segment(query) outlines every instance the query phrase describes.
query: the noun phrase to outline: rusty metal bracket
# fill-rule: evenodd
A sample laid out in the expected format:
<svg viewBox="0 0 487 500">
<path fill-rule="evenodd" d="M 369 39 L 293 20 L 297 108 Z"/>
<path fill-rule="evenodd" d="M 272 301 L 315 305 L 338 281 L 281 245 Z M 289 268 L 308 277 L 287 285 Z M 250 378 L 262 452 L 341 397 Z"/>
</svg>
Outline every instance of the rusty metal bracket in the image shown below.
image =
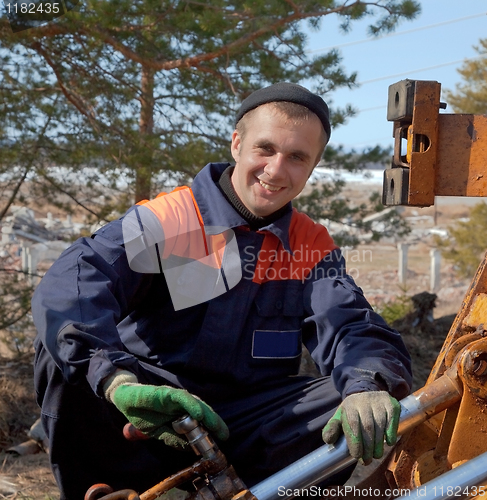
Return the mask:
<svg viewBox="0 0 487 500">
<path fill-rule="evenodd" d="M 392 205 L 433 206 L 435 196 L 487 196 L 487 175 L 485 171 L 485 160 L 487 153 L 487 115 L 445 114 L 438 111 L 447 106 L 440 102 L 441 85 L 435 81 L 404 80 L 389 86 L 387 120 L 393 121 L 394 153 L 391 165 L 384 173 L 383 192 L 383 205 Z M 405 151 L 403 149 L 403 141 L 407 141 Z"/>
<path fill-rule="evenodd" d="M 395 454 L 388 466 L 389 471 L 387 478 L 390 486 L 394 488 L 417 488 L 466 461 L 472 459 L 485 452 L 487 445 L 487 413 L 485 412 L 487 396 L 487 339 L 476 333 L 465 335 L 451 346 L 452 355 L 447 357 L 451 365 L 445 373 L 434 381 L 428 382 L 422 390 L 424 397 L 429 398 L 434 394 L 437 383 L 447 375 L 452 379 L 456 376 L 456 380 L 463 388 L 462 395 L 447 407 L 440 422 L 427 421 L 422 427 L 415 427 L 395 449 Z"/>
</svg>

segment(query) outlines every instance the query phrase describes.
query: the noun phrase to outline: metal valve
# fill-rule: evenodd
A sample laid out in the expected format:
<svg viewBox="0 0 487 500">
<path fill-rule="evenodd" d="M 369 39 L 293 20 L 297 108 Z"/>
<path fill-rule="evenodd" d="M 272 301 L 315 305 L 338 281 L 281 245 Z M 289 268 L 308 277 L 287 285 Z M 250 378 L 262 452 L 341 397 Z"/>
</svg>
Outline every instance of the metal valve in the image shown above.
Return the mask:
<svg viewBox="0 0 487 500">
<path fill-rule="evenodd" d="M 206 458 L 218 448 L 215 442 L 209 435 L 205 428 L 196 420 L 188 415 L 181 417 L 172 423 L 174 431 L 185 436 L 194 451 L 197 455 Z"/>
<path fill-rule="evenodd" d="M 232 466 L 228 464 L 226 458 L 208 432 L 199 422 L 188 415 L 184 415 L 172 423 L 175 432 L 185 436 L 197 456 L 201 457 L 195 464 L 169 477 L 140 495 L 132 490 L 113 491 L 108 485 L 98 484 L 91 487 L 85 495 L 85 500 L 154 500 L 171 489 L 192 481 L 195 491 L 191 496 L 191 500 L 257 500 L 238 476 Z M 128 423 L 123 432 L 126 439 L 147 439 L 147 437 Z"/>
</svg>

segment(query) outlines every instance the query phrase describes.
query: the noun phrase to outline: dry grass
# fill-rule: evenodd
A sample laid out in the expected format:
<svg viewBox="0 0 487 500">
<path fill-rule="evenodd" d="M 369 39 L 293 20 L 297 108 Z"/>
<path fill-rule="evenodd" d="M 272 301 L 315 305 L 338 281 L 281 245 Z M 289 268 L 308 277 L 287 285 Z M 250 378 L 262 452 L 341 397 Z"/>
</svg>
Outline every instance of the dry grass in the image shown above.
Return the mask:
<svg viewBox="0 0 487 500">
<path fill-rule="evenodd" d="M 46 500 L 58 498 L 59 494 L 54 479 L 50 470 L 48 456 L 44 453 L 19 457 L 8 453 L 4 450 L 13 445 L 20 443 L 28 439 L 27 432 L 39 415 L 39 409 L 35 403 L 32 374 L 32 355 L 25 355 L 21 357 L 0 357 L 0 451 L 0 488 L 0 498 L 7 498 L 11 500 Z"/>
<path fill-rule="evenodd" d="M 9 500 L 47 500 L 59 498 L 59 491 L 50 470 L 48 456 L 44 453 L 19 457 L 15 457 L 2 453 L 0 456 L 2 463 L 0 470 L 0 498 L 6 498 Z M 4 492 L 2 495 L 2 482 Z"/>
<path fill-rule="evenodd" d="M 10 359 L 0 358 L 0 449 L 10 446 L 20 439 L 26 438 L 26 432 L 39 416 L 39 410 L 34 399 L 34 394 L 32 374 L 32 358 L 29 354 L 22 357 Z"/>
</svg>

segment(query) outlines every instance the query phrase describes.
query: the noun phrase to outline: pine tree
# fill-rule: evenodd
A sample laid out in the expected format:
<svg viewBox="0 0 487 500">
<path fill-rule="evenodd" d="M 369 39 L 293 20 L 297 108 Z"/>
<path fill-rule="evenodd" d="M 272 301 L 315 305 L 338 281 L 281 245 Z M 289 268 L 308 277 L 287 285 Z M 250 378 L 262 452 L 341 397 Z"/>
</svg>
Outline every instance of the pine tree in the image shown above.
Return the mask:
<svg viewBox="0 0 487 500">
<path fill-rule="evenodd" d="M 479 114 L 487 114 L 487 39 L 481 39 L 478 46 L 473 47 L 479 55 L 477 58 L 465 60 L 458 72 L 462 77 L 463 83 L 456 84 L 456 91 L 447 90 L 445 93 L 447 101 L 454 111 L 458 113 Z"/>
<path fill-rule="evenodd" d="M 472 278 L 480 263 L 487 249 L 487 204 L 483 203 L 479 203 L 471 209 L 469 219 L 465 221 L 458 221 L 448 229 L 448 239 L 436 239 L 438 247 L 442 250 L 442 254 L 445 258 L 453 263 L 459 275 L 466 278 Z"/>
<path fill-rule="evenodd" d="M 255 89 L 277 81 L 309 82 L 313 90 L 323 95 L 339 86 L 355 86 L 355 73 L 347 74 L 341 66 L 339 53 L 335 50 L 319 56 L 311 56 L 305 52 L 306 44 L 305 23 L 318 31 L 322 18 L 329 15 L 339 15 L 344 30 L 350 29 L 353 21 L 370 16 L 374 21 L 369 30 L 375 35 L 393 29 L 400 19 L 412 19 L 420 8 L 413 0 L 361 1 L 303 0 L 298 3 L 283 0 L 244 2 L 233 0 L 216 0 L 209 4 L 195 1 L 153 0 L 90 0 L 54 22 L 13 35 L 6 20 L 0 22 L 0 90 L 4 104 L 0 110 L 0 143 L 2 150 L 12 148 L 2 159 L 2 165 L 16 165 L 19 171 L 9 176 L 14 185 L 21 183 L 24 176 L 34 180 L 39 195 L 53 197 L 51 193 L 60 192 L 103 217 L 112 206 L 93 208 L 93 202 L 104 190 L 101 180 L 108 181 L 112 189 L 123 173 L 136 201 L 152 196 L 169 182 L 180 182 L 192 177 L 207 161 L 228 159 L 228 143 L 236 110 L 242 99 Z M 333 108 L 333 125 L 343 123 L 354 110 Z M 53 175 L 53 166 L 62 167 L 69 173 L 64 179 Z"/>
</svg>

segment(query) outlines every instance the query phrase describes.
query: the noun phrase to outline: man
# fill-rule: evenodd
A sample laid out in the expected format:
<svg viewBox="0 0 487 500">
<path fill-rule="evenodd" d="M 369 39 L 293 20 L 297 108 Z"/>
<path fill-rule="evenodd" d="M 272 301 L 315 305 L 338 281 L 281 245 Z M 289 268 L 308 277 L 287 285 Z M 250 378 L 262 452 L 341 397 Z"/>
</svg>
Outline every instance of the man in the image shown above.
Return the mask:
<svg viewBox="0 0 487 500">
<path fill-rule="evenodd" d="M 361 291 L 345 271 L 343 257 L 324 227 L 292 209 L 291 200 L 301 192 L 331 136 L 328 109 L 322 98 L 297 85 L 283 82 L 254 92 L 241 105 L 230 149 L 236 164 L 208 164 L 195 178 L 191 188 L 183 188 L 134 207 L 120 220 L 109 223 L 91 237 L 78 240 L 56 261 L 37 288 L 33 301 L 33 313 L 38 332 L 35 366 L 36 387 L 44 424 L 51 442 L 51 463 L 63 498 L 80 498 L 92 483 L 104 482 L 116 489 L 129 488 L 143 491 L 194 461 L 194 455 L 181 450 L 182 442 L 170 429 L 172 419 L 188 412 L 214 433 L 223 452 L 249 487 L 327 442 L 334 442 L 343 431 L 352 454 L 367 463 L 382 454 L 384 436 L 391 445 L 395 438 L 399 409 L 396 399 L 408 395 L 411 386 L 410 360 L 399 335 L 371 310 Z M 323 376 L 317 379 L 298 376 L 302 342 L 306 345 Z M 130 442 L 123 439 L 122 429 L 127 420 L 154 439 Z M 347 478 L 335 477 L 335 484 Z"/>
</svg>

